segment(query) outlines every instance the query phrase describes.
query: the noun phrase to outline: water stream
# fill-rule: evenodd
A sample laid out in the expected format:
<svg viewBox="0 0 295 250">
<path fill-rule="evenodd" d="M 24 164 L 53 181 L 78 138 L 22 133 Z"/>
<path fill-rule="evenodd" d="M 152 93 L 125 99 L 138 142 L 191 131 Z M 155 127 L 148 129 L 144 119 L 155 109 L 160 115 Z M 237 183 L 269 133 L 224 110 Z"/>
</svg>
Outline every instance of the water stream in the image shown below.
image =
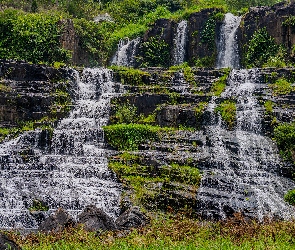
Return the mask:
<svg viewBox="0 0 295 250">
<path fill-rule="evenodd" d="M 77 74 L 77 91 L 73 109 L 68 117 L 60 121 L 52 136 L 52 143 L 41 150 L 39 144 L 43 139 L 41 130 L 28 132 L 13 140 L 2 144 L 0 150 L 1 171 L 0 176 L 0 228 L 36 229 L 38 225 L 35 217 L 30 214 L 29 209 L 35 199 L 45 202 L 50 209 L 48 214 L 61 206 L 75 217 L 87 205 L 91 204 L 100 207 L 111 216 L 115 218 L 119 215 L 119 204 L 121 188 L 114 175 L 108 168 L 102 128 L 108 121 L 110 98 L 118 94 L 118 85 L 112 81 L 112 72 L 106 69 L 97 68 L 95 69 L 84 69 L 81 78 Z"/>
<path fill-rule="evenodd" d="M 122 39 L 119 41 L 118 48 L 111 62 L 112 65 L 123 66 L 131 67 L 135 66 L 136 62 L 136 54 L 140 41 L 141 41 L 140 38 L 132 39 L 134 40 L 129 40 L 129 38 L 124 38 L 126 39 Z"/>
<path fill-rule="evenodd" d="M 239 56 L 239 49 L 237 39 L 237 31 L 240 24 L 241 18 L 230 13 L 226 13 L 224 21 L 221 27 L 220 33 L 220 37 L 218 43 L 217 49 L 218 51 L 217 64 L 217 68 L 224 68 L 228 67 L 236 69 L 240 67 Z"/>
<path fill-rule="evenodd" d="M 178 23 L 174 39 L 173 38 L 174 43 L 173 52 L 173 65 L 177 65 L 181 64 L 185 61 L 186 51 L 186 46 L 188 37 L 187 34 L 187 29 L 188 24 L 186 20 L 184 20 Z"/>
<path fill-rule="evenodd" d="M 205 127 L 208 149 L 211 156 L 209 169 L 204 172 L 201 186 L 198 192 L 198 213 L 204 217 L 212 219 L 223 219 L 232 215 L 235 211 L 239 211 L 250 217 L 262 220 L 266 218 L 286 219 L 289 220 L 295 216 L 295 209 L 283 201 L 284 194 L 289 190 L 295 188 L 294 182 L 287 178 L 278 175 L 281 163 L 275 143 L 263 135 L 262 128 L 263 111 L 256 98 L 255 93 L 260 87 L 260 75 L 258 69 L 243 70 L 232 70 L 228 81 L 228 85 L 220 97 L 235 100 L 237 109 L 236 116 L 236 125 L 234 130 L 228 130 L 221 118 L 214 110 L 221 100 L 215 97 L 211 101 L 208 106 L 209 120 Z"/>
</svg>

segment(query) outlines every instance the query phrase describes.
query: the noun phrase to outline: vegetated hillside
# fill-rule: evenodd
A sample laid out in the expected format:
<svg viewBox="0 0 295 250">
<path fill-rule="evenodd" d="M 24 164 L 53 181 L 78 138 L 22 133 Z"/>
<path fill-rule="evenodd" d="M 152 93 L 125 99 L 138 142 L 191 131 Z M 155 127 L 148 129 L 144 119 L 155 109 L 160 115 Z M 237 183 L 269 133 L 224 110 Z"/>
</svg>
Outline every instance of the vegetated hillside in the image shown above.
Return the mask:
<svg viewBox="0 0 295 250">
<path fill-rule="evenodd" d="M 63 63 L 71 63 L 71 51 L 62 49 L 60 45 L 60 39 L 66 25 L 61 20 L 69 18 L 73 20 L 76 35 L 79 36 L 79 45 L 87 54 L 88 65 L 106 65 L 109 59 L 116 49 L 118 41 L 122 38 L 126 37 L 133 38 L 143 34 L 148 28 L 152 24 L 159 18 L 167 18 L 176 20 L 187 19 L 190 14 L 205 8 L 219 8 L 225 12 L 229 11 L 242 14 L 247 11 L 249 6 L 264 5 L 271 5 L 279 1 L 276 0 L 253 1 L 229 0 L 213 0 L 207 1 L 203 0 L 199 1 L 195 0 L 175 0 L 171 1 L 165 0 L 130 0 L 120 1 L 116 0 L 106 1 L 81 0 L 67 1 L 54 0 L 12 1 L 6 1 L 0 2 L 0 42 L 0 58 L 5 59 L 20 59 L 35 63 L 45 63 L 53 65 L 56 61 L 56 67 Z"/>
</svg>

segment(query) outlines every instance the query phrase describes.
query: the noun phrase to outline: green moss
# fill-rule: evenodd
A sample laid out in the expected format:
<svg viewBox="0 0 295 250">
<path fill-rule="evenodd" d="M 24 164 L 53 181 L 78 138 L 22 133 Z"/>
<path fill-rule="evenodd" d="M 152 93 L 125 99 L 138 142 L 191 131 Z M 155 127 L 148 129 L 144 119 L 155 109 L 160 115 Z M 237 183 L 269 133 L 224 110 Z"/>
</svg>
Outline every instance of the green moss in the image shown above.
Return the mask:
<svg viewBox="0 0 295 250">
<path fill-rule="evenodd" d="M 227 72 L 222 76 L 220 77 L 215 81 L 214 81 L 212 85 L 211 90 L 212 95 L 216 96 L 220 96 L 221 94 L 224 90 L 226 86 L 227 80 L 229 73 L 229 71 Z"/>
<path fill-rule="evenodd" d="M 111 145 L 116 148 L 120 150 L 137 150 L 140 144 L 148 141 L 149 140 L 156 140 L 160 138 L 162 133 L 165 133 L 173 131 L 173 129 L 167 128 L 163 128 L 156 126 L 147 125 L 139 124 L 118 124 L 114 125 L 111 125 L 103 127 L 107 141 Z"/>
<path fill-rule="evenodd" d="M 294 206 L 295 204 L 295 189 L 293 190 L 289 190 L 284 196 L 284 200 L 289 203 L 289 204 Z"/>
<path fill-rule="evenodd" d="M 267 115 L 268 114 L 272 114 L 273 110 L 273 102 L 269 100 L 268 100 L 264 102 L 264 107 Z"/>
<path fill-rule="evenodd" d="M 33 204 L 29 209 L 29 211 L 48 211 L 49 209 L 50 208 L 41 201 L 37 200 L 33 200 Z"/>
<path fill-rule="evenodd" d="M 222 118 L 227 124 L 230 130 L 231 129 L 232 129 L 236 121 L 236 103 L 233 101 L 229 100 L 225 100 L 215 108 L 215 111 L 220 113 L 220 114 Z"/>
<path fill-rule="evenodd" d="M 123 84 L 137 86 L 141 85 L 145 85 L 145 79 L 146 79 L 151 76 L 150 75 L 149 73 L 138 69 L 128 68 L 129 67 L 116 66 L 112 66 L 111 68 L 115 73 L 118 80 Z"/>
<path fill-rule="evenodd" d="M 295 89 L 292 85 L 287 79 L 283 78 L 279 78 L 272 84 L 267 85 L 272 89 L 273 95 L 284 95 L 288 94 L 293 91 L 295 90 Z"/>
</svg>

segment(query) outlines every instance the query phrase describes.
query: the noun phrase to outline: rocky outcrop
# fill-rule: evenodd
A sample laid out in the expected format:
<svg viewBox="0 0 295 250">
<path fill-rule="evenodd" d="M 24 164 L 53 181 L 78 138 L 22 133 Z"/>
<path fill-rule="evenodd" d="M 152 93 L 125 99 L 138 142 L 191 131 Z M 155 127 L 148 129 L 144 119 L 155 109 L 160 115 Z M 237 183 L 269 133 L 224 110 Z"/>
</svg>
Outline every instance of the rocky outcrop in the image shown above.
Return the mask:
<svg viewBox="0 0 295 250">
<path fill-rule="evenodd" d="M 118 217 L 115 222 L 120 229 L 127 229 L 134 228 L 146 225 L 146 224 L 148 221 L 147 217 L 140 211 L 140 208 L 135 206 L 136 207 L 131 207 L 131 208 L 127 210 Z"/>
<path fill-rule="evenodd" d="M 241 26 L 242 36 L 241 45 L 247 45 L 256 30 L 260 29 L 265 27 L 269 35 L 273 37 L 276 43 L 284 46 L 287 50 L 288 54 L 293 56 L 292 53 L 292 48 L 295 43 L 295 32 L 294 25 L 290 24 L 284 23 L 287 19 L 293 17 L 295 14 L 295 3 L 286 4 L 286 2 L 282 2 L 270 7 L 257 7 L 251 8 L 249 12 L 244 16 L 241 22 Z"/>
<path fill-rule="evenodd" d="M 69 86 L 66 82 L 69 78 L 71 74 L 71 70 L 67 69 L 57 69 L 42 65 L 35 65 L 20 61 L 12 61 L 0 60 L 0 123 L 3 126 L 16 126 L 21 121 L 38 120 L 46 116 L 51 116 L 51 109 L 53 105 L 59 97 L 56 91 L 58 90 L 69 91 Z M 63 113 L 58 114 L 58 109 L 56 114 L 61 117 Z"/>
<path fill-rule="evenodd" d="M 83 228 L 88 231 L 98 231 L 103 230 L 101 231 L 112 230 L 116 230 L 117 226 L 114 222 L 112 218 L 106 214 L 103 210 L 92 205 L 88 205 L 82 212 L 78 217 L 78 222 L 84 225 Z"/>
<path fill-rule="evenodd" d="M 0 233 L 0 250 L 21 250 L 21 248 L 12 240 L 8 237 L 2 233 Z"/>
<path fill-rule="evenodd" d="M 75 223 L 73 219 L 64 209 L 60 208 L 55 212 L 55 213 L 51 215 L 42 222 L 39 226 L 38 231 L 47 232 L 58 232 L 63 230 L 68 227 L 72 227 L 76 224 Z"/>
</svg>

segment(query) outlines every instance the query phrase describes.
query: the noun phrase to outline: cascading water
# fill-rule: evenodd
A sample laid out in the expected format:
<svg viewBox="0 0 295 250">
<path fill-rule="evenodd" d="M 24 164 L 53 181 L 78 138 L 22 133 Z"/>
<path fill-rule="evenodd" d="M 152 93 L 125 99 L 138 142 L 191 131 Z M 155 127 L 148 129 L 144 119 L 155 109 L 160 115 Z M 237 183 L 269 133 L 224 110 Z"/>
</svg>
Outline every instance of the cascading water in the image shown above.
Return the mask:
<svg viewBox="0 0 295 250">
<path fill-rule="evenodd" d="M 131 67 L 135 66 L 136 62 L 136 53 L 140 42 L 140 38 L 132 39 L 134 40 L 129 40 L 129 38 L 125 38 L 127 39 L 121 39 L 119 42 L 117 51 L 112 60 L 111 64 L 119 66 L 124 66 Z"/>
<path fill-rule="evenodd" d="M 235 211 L 243 212 L 245 215 L 263 220 L 266 217 L 271 218 L 290 219 L 295 216 L 295 212 L 294 208 L 285 203 L 283 197 L 288 190 L 294 189 L 295 185 L 293 181 L 278 175 L 279 169 L 281 162 L 276 148 L 273 142 L 262 134 L 261 124 L 263 111 L 258 102 L 255 96 L 255 91 L 259 89 L 259 72 L 256 68 L 251 70 L 233 70 L 230 75 L 229 80 L 229 84 L 221 97 L 223 98 L 236 100 L 237 113 L 236 114 L 237 124 L 235 130 L 231 131 L 227 130 L 219 115 L 214 112 L 215 108 L 218 104 L 216 98 L 212 98 L 207 110 L 210 115 L 209 124 L 206 124 L 207 143 L 209 147 L 209 152 L 212 158 L 211 160 L 210 169 L 204 172 L 201 186 L 198 192 L 198 212 L 204 217 L 218 219 L 223 219 L 231 215 Z"/>
<path fill-rule="evenodd" d="M 173 64 L 176 65 L 182 64 L 185 60 L 186 52 L 187 34 L 187 22 L 188 21 L 184 20 L 178 23 L 176 33 L 174 39 L 173 58 Z"/>
<path fill-rule="evenodd" d="M 49 206 L 49 213 L 60 207 L 64 208 L 75 217 L 87 205 L 91 204 L 100 207 L 112 217 L 117 217 L 120 211 L 119 206 L 121 187 L 113 173 L 108 169 L 102 128 L 107 123 L 109 111 L 109 103 L 112 96 L 117 95 L 115 89 L 119 87 L 112 80 L 111 70 L 103 69 L 84 69 L 81 79 L 77 81 L 77 98 L 73 109 L 68 118 L 61 120 L 59 124 L 53 133 L 51 146 L 42 151 L 38 146 L 42 132 L 38 130 L 26 133 L 16 139 L 2 144 L 0 150 L 1 171 L 0 176 L 0 228 L 14 228 L 35 229 L 38 225 L 37 221 L 30 213 L 28 208 L 32 206 L 33 200 L 40 200 Z"/>
<path fill-rule="evenodd" d="M 218 50 L 217 64 L 217 68 L 224 68 L 228 67 L 236 69 L 240 67 L 239 62 L 239 50 L 237 40 L 237 32 L 241 19 L 241 17 L 235 16 L 228 12 L 225 16 L 224 22 L 221 27 L 220 34 L 220 36 L 217 48 Z"/>
</svg>

